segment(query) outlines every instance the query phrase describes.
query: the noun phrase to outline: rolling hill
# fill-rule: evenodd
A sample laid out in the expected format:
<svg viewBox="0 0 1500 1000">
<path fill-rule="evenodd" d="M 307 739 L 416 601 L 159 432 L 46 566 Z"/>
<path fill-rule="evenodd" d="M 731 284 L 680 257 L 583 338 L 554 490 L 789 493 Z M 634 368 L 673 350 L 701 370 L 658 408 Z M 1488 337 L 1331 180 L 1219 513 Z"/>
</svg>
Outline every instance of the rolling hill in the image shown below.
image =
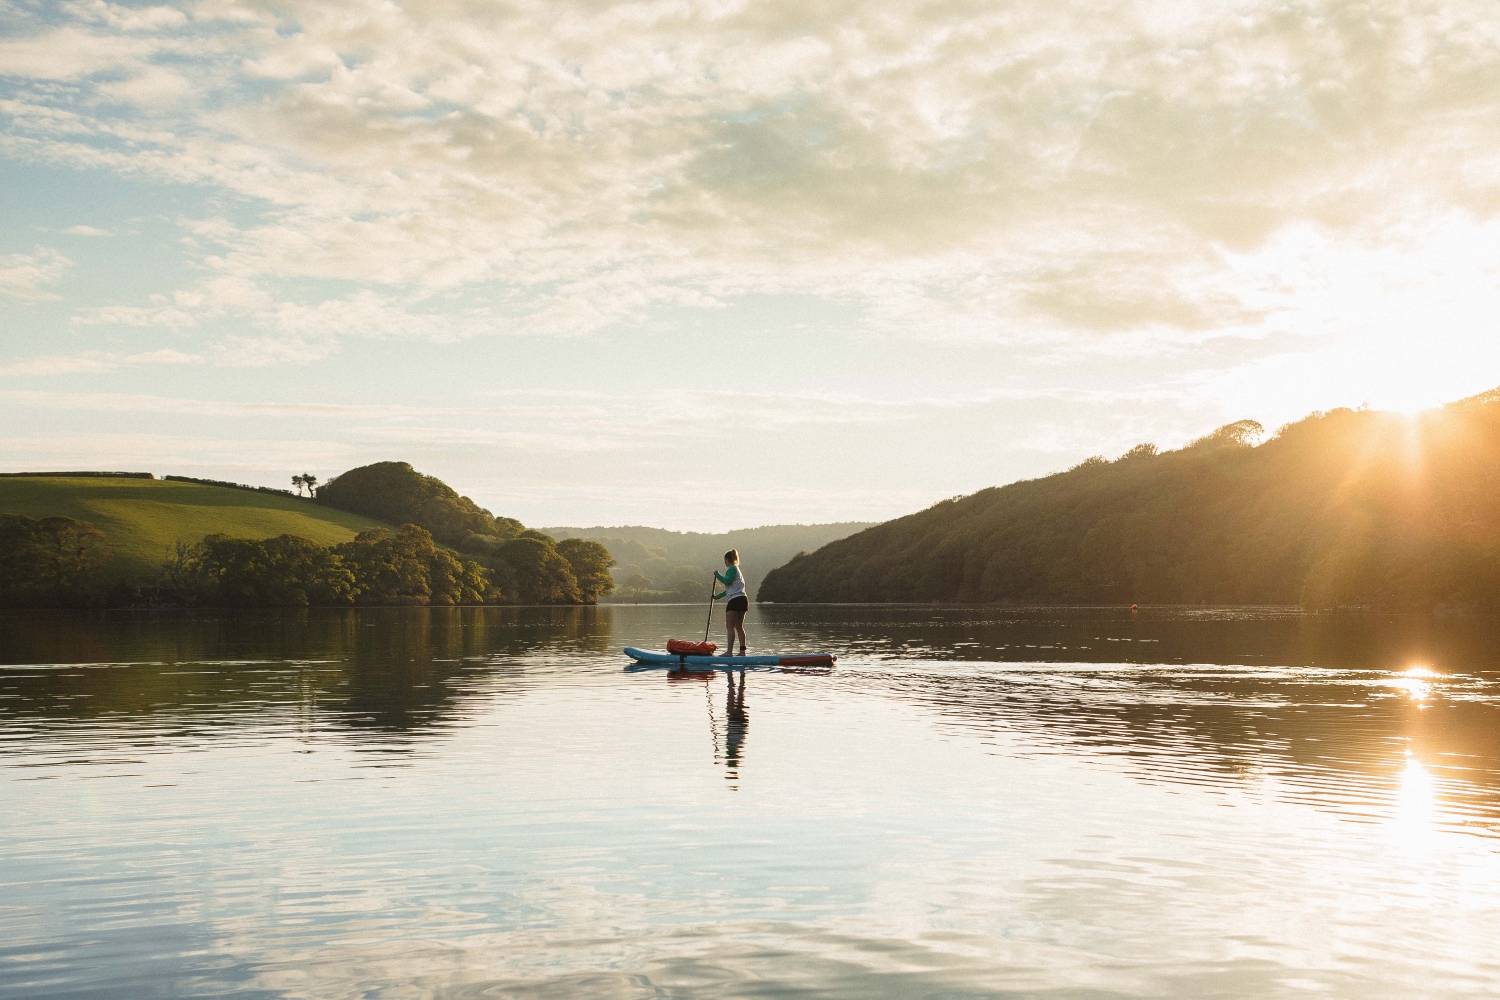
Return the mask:
<svg viewBox="0 0 1500 1000">
<path fill-rule="evenodd" d="M 980 491 L 838 540 L 765 576 L 760 599 L 777 602 L 873 602 L 938 601 L 1057 604 L 1166 603 L 1434 606 L 1500 606 L 1500 389 L 1415 416 L 1345 409 L 1310 415 L 1256 445 L 1262 429 L 1250 420 L 1226 426 L 1180 450 L 1160 453 L 1152 445 L 1141 445 L 1113 462 L 1095 457 L 1066 472 Z"/>
<path fill-rule="evenodd" d="M 115 556 L 107 575 L 135 583 L 153 580 L 164 558 L 179 540 L 190 544 L 216 532 L 238 538 L 259 539 L 290 533 L 324 544 L 344 542 L 380 522 L 293 496 L 195 483 L 138 478 L 97 477 L 0 476 L 0 513 L 26 514 L 33 517 L 64 516 L 90 522 L 105 534 Z"/>
</svg>

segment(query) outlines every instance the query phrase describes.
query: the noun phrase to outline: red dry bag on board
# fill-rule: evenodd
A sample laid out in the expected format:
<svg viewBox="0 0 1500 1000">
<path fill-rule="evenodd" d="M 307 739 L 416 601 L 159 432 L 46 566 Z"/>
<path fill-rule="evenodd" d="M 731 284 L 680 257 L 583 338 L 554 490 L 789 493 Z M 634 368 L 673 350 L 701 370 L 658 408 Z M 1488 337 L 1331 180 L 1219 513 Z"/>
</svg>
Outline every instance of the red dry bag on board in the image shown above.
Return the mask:
<svg viewBox="0 0 1500 1000">
<path fill-rule="evenodd" d="M 667 641 L 667 652 L 676 655 L 714 655 L 718 646 L 714 643 L 683 640 L 672 638 Z"/>
</svg>

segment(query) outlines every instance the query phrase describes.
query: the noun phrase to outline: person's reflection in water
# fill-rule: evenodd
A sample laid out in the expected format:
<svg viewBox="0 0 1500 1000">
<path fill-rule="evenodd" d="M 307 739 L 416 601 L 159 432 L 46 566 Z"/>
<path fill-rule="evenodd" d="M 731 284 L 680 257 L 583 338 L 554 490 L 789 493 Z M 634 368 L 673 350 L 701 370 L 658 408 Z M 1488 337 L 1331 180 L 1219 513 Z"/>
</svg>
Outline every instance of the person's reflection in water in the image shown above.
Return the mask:
<svg viewBox="0 0 1500 1000">
<path fill-rule="evenodd" d="M 738 790 L 739 768 L 748 727 L 748 718 L 744 702 L 746 679 L 746 671 L 740 670 L 737 691 L 734 672 L 726 672 L 728 691 L 726 707 L 725 748 L 726 780 L 736 783 L 731 785 L 732 790 Z"/>
</svg>

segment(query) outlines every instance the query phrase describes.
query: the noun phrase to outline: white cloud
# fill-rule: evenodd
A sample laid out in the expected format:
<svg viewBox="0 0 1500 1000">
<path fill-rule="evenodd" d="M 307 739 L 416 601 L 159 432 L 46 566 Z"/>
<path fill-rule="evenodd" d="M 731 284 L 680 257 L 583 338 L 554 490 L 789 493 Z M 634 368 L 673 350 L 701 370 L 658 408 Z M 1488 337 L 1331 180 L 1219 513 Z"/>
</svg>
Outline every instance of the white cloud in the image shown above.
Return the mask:
<svg viewBox="0 0 1500 1000">
<path fill-rule="evenodd" d="M 193 316 L 185 310 L 159 301 L 150 306 L 114 306 L 92 307 L 80 310 L 72 317 L 72 324 L 79 326 L 113 326 L 182 328 L 194 326 L 196 322 Z"/>
<path fill-rule="evenodd" d="M 45 287 L 58 284 L 73 262 L 51 248 L 38 247 L 30 254 L 0 255 L 0 297 L 8 297 L 27 303 L 58 299 L 58 295 Z"/>
<path fill-rule="evenodd" d="M 360 283 L 363 293 L 292 306 L 283 295 L 256 307 L 267 326 L 339 336 L 367 329 L 440 339 L 498 329 L 573 334 L 640 317 L 663 302 L 714 308 L 735 295 L 774 292 L 838 297 L 861 311 L 871 331 L 1018 342 L 1139 332 L 1169 342 L 1182 331 L 1229 327 L 1264 336 L 1259 292 L 1240 287 L 1226 255 L 1255 256 L 1287 225 L 1320 226 L 1331 245 L 1399 190 L 1416 214 L 1444 204 L 1489 214 L 1500 201 L 1500 103 L 1494 96 L 1499 30 L 1484 3 L 1386 5 L 1375 15 L 1356 2 L 1256 3 L 1168 15 L 1161 4 L 886 3 L 879 9 L 770 3 L 528 4 L 486 11 L 348 1 L 267 12 L 230 5 L 131 9 L 98 2 L 65 6 L 75 23 L 0 43 L 0 59 L 20 75 L 81 81 L 83 98 L 33 89 L 15 107 L 11 152 L 218 185 L 276 206 L 257 224 L 227 232 L 204 266 L 255 283 L 319 279 Z M 500 290 L 519 304 L 510 322 L 435 322 L 410 313 L 411 302 L 473 287 Z M 99 113 L 91 99 L 133 101 L 161 116 L 120 147 L 124 124 Z M 1399 216 L 1360 235 L 1389 245 Z"/>
<path fill-rule="evenodd" d="M 168 6 L 132 7 L 109 3 L 104 0 L 76 0 L 60 4 L 61 8 L 81 21 L 94 22 L 118 30 L 130 32 L 157 31 L 183 27 L 187 24 L 188 18 L 182 11 Z"/>
<path fill-rule="evenodd" d="M 149 66 L 123 79 L 102 83 L 97 87 L 97 92 L 104 100 L 150 107 L 176 104 L 185 100 L 193 91 L 193 82 L 186 76 L 158 66 Z"/>
<path fill-rule="evenodd" d="M 71 355 L 41 356 L 0 364 L 0 375 L 39 376 L 111 372 L 126 366 L 195 364 L 204 362 L 203 356 L 170 349 L 159 349 L 131 354 L 95 351 Z"/>
<path fill-rule="evenodd" d="M 5 464 L 12 470 L 34 469 L 43 464 L 58 467 L 121 468 L 169 474 L 226 474 L 221 470 L 234 469 L 241 478 L 259 478 L 263 482 L 285 483 L 283 469 L 286 455 L 293 454 L 310 465 L 343 469 L 351 465 L 349 447 L 339 442 L 309 439 L 305 436 L 259 437 L 127 432 L 97 432 L 93 433 L 16 435 L 9 440 Z M 244 473 L 253 471 L 264 475 L 252 477 Z"/>
<path fill-rule="evenodd" d="M 204 360 L 203 356 L 166 348 L 124 356 L 121 360 L 122 364 L 137 365 L 164 365 L 201 364 Z"/>
<path fill-rule="evenodd" d="M 117 367 L 114 362 L 106 358 L 88 355 L 68 356 L 35 357 L 8 363 L 0 363 L 0 375 L 32 375 L 41 376 L 65 374 L 105 372 Z"/>
<path fill-rule="evenodd" d="M 308 363 L 328 356 L 336 351 L 336 340 L 311 341 L 293 338 L 231 336 L 213 347 L 212 358 L 217 365 L 232 367 L 259 367 L 287 363 Z"/>
<path fill-rule="evenodd" d="M 1230 6 L 1135 0 L 1113 4 L 895 0 L 877 5 L 705 0 L 400 5 L 368 0 L 288 4 L 213 0 L 141 9 L 89 1 L 46 10 L 0 39 L 0 156 L 116 174 L 148 191 L 204 193 L 201 209 L 167 195 L 151 209 L 180 228 L 182 265 L 160 270 L 172 284 L 123 294 L 69 281 L 71 355 L 42 327 L 28 328 L 32 359 L 8 342 L 6 375 L 149 371 L 164 363 L 253 368 L 380 356 L 398 364 L 485 362 L 496 370 L 452 379 L 455 394 L 521 377 L 576 384 L 560 357 L 586 367 L 630 337 L 654 366 L 694 331 L 738 333 L 787 353 L 746 376 L 727 361 L 721 393 L 769 445 L 758 472 L 779 482 L 784 454 L 806 448 L 798 479 L 838 475 L 829 495 L 908 481 L 884 462 L 885 449 L 907 448 L 912 480 L 937 496 L 1149 439 L 1170 445 L 1233 417 L 1274 420 L 1342 402 L 1412 405 L 1500 382 L 1494 323 L 1500 274 L 1500 21 L 1478 0 L 1253 0 Z M 500 453 L 529 456 L 517 476 L 574 475 L 548 453 L 590 447 L 593 466 L 648 443 L 663 483 L 680 481 L 677 459 L 727 450 L 685 410 L 714 401 L 674 390 L 668 399 L 509 400 L 494 413 L 329 415 L 365 445 L 470 455 L 478 470 Z M 40 250 L 5 259 L 0 291 L 28 302 L 58 293 L 66 259 Z M 106 218 L 111 253 L 145 245 L 145 225 Z M 493 334 L 593 339 L 420 349 Z M 748 390 L 827 384 L 853 389 L 846 398 Z M 987 388 L 1033 386 L 1036 406 L 987 397 Z M 799 336 L 840 341 L 809 360 Z M 413 372 L 412 385 L 451 384 L 436 368 Z M 366 391 L 387 375 L 351 364 Z M 981 433 L 982 420 L 1004 420 L 1006 434 Z M 936 406 L 946 388 L 959 410 Z"/>
<path fill-rule="evenodd" d="M 153 41 L 92 31 L 77 25 L 68 25 L 38 35 L 0 38 L 0 65 L 8 76 L 54 81 L 69 80 L 139 65 L 160 47 Z"/>
<path fill-rule="evenodd" d="M 438 341 L 453 341 L 470 332 L 471 321 L 465 317 L 446 314 L 412 314 L 401 300 L 365 290 L 343 299 L 326 299 L 312 306 L 284 301 L 277 304 L 269 319 L 269 324 L 285 334 L 307 337 L 368 336 L 412 337 Z"/>
</svg>

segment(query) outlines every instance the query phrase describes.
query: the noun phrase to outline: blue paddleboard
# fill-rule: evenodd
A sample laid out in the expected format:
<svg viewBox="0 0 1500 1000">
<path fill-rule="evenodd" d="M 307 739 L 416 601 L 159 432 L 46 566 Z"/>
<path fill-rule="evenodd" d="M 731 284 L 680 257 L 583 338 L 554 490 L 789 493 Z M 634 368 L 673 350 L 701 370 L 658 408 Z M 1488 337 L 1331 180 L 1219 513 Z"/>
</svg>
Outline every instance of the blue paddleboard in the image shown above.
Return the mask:
<svg viewBox="0 0 1500 1000">
<path fill-rule="evenodd" d="M 785 667 L 832 666 L 836 658 L 833 654 L 824 653 L 775 656 L 745 656 L 685 655 L 645 650 L 633 647 L 625 647 L 624 652 L 641 664 L 678 668 L 688 667 L 705 668 L 736 669 L 749 666 L 780 666 Z"/>
</svg>

